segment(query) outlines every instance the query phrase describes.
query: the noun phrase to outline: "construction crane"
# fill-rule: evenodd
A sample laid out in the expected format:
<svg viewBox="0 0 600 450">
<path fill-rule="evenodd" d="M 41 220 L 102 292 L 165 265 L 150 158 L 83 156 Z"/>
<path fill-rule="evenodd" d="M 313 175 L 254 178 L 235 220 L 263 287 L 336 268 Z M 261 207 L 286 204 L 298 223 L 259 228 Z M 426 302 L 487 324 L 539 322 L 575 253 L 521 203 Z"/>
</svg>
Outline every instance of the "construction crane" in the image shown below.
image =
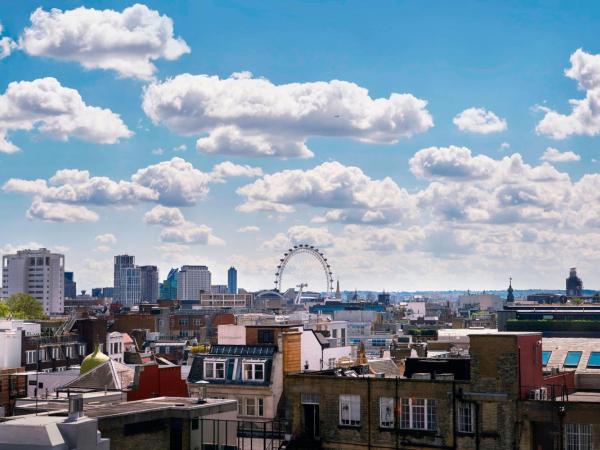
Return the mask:
<svg viewBox="0 0 600 450">
<path fill-rule="evenodd" d="M 295 298 L 294 303 L 296 305 L 297 305 L 301 304 L 301 300 L 303 289 L 304 288 L 308 286 L 309 285 L 305 283 L 301 283 L 295 287 L 299 288 L 298 293 Z"/>
</svg>

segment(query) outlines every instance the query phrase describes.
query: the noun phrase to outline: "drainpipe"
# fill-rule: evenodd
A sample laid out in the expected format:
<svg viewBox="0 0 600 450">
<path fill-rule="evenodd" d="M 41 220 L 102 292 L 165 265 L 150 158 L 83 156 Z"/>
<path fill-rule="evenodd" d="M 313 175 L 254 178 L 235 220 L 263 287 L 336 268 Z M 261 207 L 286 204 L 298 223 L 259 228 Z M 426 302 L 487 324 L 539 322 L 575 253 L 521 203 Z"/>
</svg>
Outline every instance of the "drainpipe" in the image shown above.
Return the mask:
<svg viewBox="0 0 600 450">
<path fill-rule="evenodd" d="M 370 377 L 367 377 L 367 384 L 368 388 L 367 397 L 367 407 L 368 427 L 368 449 L 371 450 L 371 386 Z"/>
<path fill-rule="evenodd" d="M 394 410 L 395 420 L 395 449 L 398 450 L 399 429 L 400 425 L 400 414 L 399 414 L 401 406 L 399 403 L 398 392 L 398 376 L 396 376 L 395 383 L 395 402 L 394 406 L 395 406 Z"/>
<path fill-rule="evenodd" d="M 452 384 L 452 436 L 453 440 L 452 447 L 453 450 L 456 450 L 457 446 L 456 424 L 457 420 L 456 415 L 456 390 L 455 381 L 453 377 Z"/>
</svg>

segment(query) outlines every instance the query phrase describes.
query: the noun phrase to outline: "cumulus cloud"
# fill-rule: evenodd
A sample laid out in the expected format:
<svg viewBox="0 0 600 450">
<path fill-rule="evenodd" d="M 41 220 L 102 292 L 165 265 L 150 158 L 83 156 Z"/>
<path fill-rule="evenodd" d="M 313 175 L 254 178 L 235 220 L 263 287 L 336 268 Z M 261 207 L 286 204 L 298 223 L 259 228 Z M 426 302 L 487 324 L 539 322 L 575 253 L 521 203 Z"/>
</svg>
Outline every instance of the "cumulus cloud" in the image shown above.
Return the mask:
<svg viewBox="0 0 600 450">
<path fill-rule="evenodd" d="M 562 152 L 556 148 L 548 147 L 540 158 L 540 160 L 544 161 L 557 163 L 564 162 L 569 162 L 580 161 L 581 157 L 577 154 L 571 151 Z"/>
<path fill-rule="evenodd" d="M 499 117 L 491 111 L 481 108 L 472 107 L 463 111 L 453 118 L 453 122 L 458 128 L 460 131 L 473 132 L 471 133 L 486 134 L 500 132 L 507 129 L 507 123 L 505 119 Z"/>
<path fill-rule="evenodd" d="M 30 81 L 13 82 L 9 84 L 4 94 L 0 95 L 0 152 L 13 153 L 19 150 L 17 146 L 8 140 L 7 134 L 11 131 L 21 130 L 28 131 L 36 129 L 42 134 L 55 139 L 66 141 L 72 136 L 89 142 L 105 144 L 114 144 L 122 138 L 128 138 L 133 134 L 123 122 L 119 116 L 110 110 L 87 105 L 83 100 L 77 90 L 64 87 L 54 78 L 49 77 Z"/>
<path fill-rule="evenodd" d="M 585 92 L 585 99 L 570 99 L 571 109 L 570 114 L 563 114 L 546 107 L 537 107 L 537 109 L 545 113 L 543 119 L 537 124 L 536 131 L 540 134 L 546 135 L 554 139 L 564 139 L 571 135 L 585 135 L 594 136 L 600 133 L 600 55 L 588 53 L 579 48 L 570 56 L 571 67 L 564 72 L 566 76 L 578 82 L 578 87 Z"/>
<path fill-rule="evenodd" d="M 216 181 L 222 181 L 228 177 L 259 177 L 263 175 L 262 169 L 258 167 L 254 167 L 247 165 L 241 165 L 235 164 L 229 161 L 225 161 L 214 166 L 211 174 Z"/>
<path fill-rule="evenodd" d="M 103 244 L 113 244 L 117 242 L 117 239 L 114 234 L 108 233 L 104 234 L 98 235 L 95 238 L 96 241 Z"/>
<path fill-rule="evenodd" d="M 197 225 L 187 221 L 185 224 L 177 227 L 170 227 L 166 228 L 161 232 L 160 237 L 161 241 L 166 243 L 187 244 L 210 245 L 224 245 L 226 241 L 212 234 L 212 229 L 205 225 Z"/>
<path fill-rule="evenodd" d="M 17 45 L 11 38 L 6 36 L 2 37 L 3 27 L 0 22 L 0 60 L 1 60 L 9 56 L 12 52 L 17 46 Z"/>
<path fill-rule="evenodd" d="M 484 155 L 472 156 L 471 150 L 465 147 L 450 146 L 448 147 L 431 147 L 418 151 L 409 161 L 410 170 L 416 177 L 424 179 L 441 179 L 445 178 L 462 179 L 475 179 L 488 177 L 492 174 L 496 164 L 494 160 Z"/>
<path fill-rule="evenodd" d="M 32 220 L 36 219 L 51 222 L 75 222 L 86 221 L 93 222 L 98 220 L 99 218 L 98 214 L 83 206 L 65 204 L 63 203 L 49 203 L 35 200 L 26 213 L 26 217 Z"/>
<path fill-rule="evenodd" d="M 411 95 L 394 93 L 388 98 L 370 98 L 368 90 L 353 83 L 336 80 L 326 82 L 296 83 L 277 85 L 264 78 L 254 78 L 248 73 L 239 73 L 225 79 L 214 76 L 183 74 L 159 83 L 153 83 L 144 90 L 143 110 L 155 124 L 162 123 L 175 132 L 185 135 L 198 135 L 197 148 L 200 152 L 249 156 L 310 157 L 314 154 L 306 145 L 306 140 L 312 136 L 345 137 L 367 142 L 392 143 L 426 131 L 433 126 L 433 120 L 426 108 L 427 102 Z"/>
<path fill-rule="evenodd" d="M 238 229 L 237 232 L 242 233 L 255 233 L 260 232 L 260 227 L 256 226 L 246 226 Z"/>
<path fill-rule="evenodd" d="M 146 213 L 145 214 L 143 219 L 146 224 L 154 225 L 173 226 L 181 225 L 185 223 L 185 219 L 182 213 L 178 208 L 172 207 L 166 207 L 161 205 L 157 205 L 151 210 Z"/>
<path fill-rule="evenodd" d="M 175 60 L 191 50 L 182 38 L 174 36 L 173 22 L 169 17 L 149 8 L 142 4 L 136 4 L 120 12 L 108 9 L 100 10 L 83 7 L 65 11 L 54 9 L 47 11 L 39 8 L 30 15 L 31 25 L 24 30 L 19 41 L 20 48 L 30 55 L 77 62 L 87 69 L 106 69 L 115 71 L 121 76 L 150 80 L 156 71 L 153 61 L 160 59 Z"/>
<path fill-rule="evenodd" d="M 176 157 L 169 160 L 140 169 L 133 174 L 129 180 L 113 180 L 107 177 L 91 175 L 89 171 L 76 169 L 60 169 L 48 180 L 41 179 L 29 180 L 14 178 L 9 179 L 1 188 L 6 192 L 20 193 L 32 196 L 35 201 L 76 205 L 110 206 L 119 207 L 134 205 L 144 202 L 153 202 L 163 206 L 190 206 L 205 198 L 209 191 L 209 184 L 214 183 L 222 183 L 225 178 L 236 176 L 255 176 L 262 173 L 259 169 L 248 166 L 241 166 L 225 162 L 214 166 L 211 172 L 204 172 L 196 168 L 190 163 L 181 158 Z M 150 214 L 147 220 L 154 220 L 155 214 Z M 156 211 L 164 213 L 168 208 Z"/>
<path fill-rule="evenodd" d="M 303 244 L 312 245 L 321 248 L 325 248 L 333 246 L 335 238 L 325 227 L 311 227 L 300 225 L 290 227 L 286 233 L 277 233 L 273 238 L 262 243 L 261 248 L 275 252 L 281 252 L 294 245 Z"/>
<path fill-rule="evenodd" d="M 243 212 L 262 210 L 274 210 L 280 212 L 291 212 L 295 206 L 304 205 L 338 211 L 360 222 L 367 222 L 375 218 L 382 222 L 397 222 L 414 216 L 415 203 L 407 191 L 401 188 L 390 178 L 374 180 L 364 174 L 360 168 L 345 166 L 338 162 L 327 162 L 308 170 L 289 170 L 265 175 L 251 184 L 238 188 L 237 193 L 246 199 L 237 209 Z"/>
<path fill-rule="evenodd" d="M 191 205 L 202 199 L 208 194 L 209 190 L 208 184 L 212 181 L 210 174 L 201 171 L 197 169 L 190 163 L 179 157 L 175 157 L 170 160 L 158 163 L 139 170 L 130 179 L 135 183 L 158 193 L 158 202 L 165 205 L 174 206 L 178 206 Z"/>
</svg>

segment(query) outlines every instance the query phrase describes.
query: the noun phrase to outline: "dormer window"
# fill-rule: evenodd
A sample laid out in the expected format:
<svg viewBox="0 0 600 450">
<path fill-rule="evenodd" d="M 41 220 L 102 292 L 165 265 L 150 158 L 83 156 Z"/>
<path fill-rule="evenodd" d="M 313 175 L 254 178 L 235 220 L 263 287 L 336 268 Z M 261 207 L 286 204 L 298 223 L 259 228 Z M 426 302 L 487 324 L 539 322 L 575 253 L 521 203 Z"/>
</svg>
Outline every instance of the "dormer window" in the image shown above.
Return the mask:
<svg viewBox="0 0 600 450">
<path fill-rule="evenodd" d="M 246 381 L 264 381 L 264 361 L 243 361 L 243 379 Z"/>
<path fill-rule="evenodd" d="M 206 379 L 221 380 L 225 379 L 225 361 L 215 360 L 204 360 L 204 378 Z"/>
</svg>

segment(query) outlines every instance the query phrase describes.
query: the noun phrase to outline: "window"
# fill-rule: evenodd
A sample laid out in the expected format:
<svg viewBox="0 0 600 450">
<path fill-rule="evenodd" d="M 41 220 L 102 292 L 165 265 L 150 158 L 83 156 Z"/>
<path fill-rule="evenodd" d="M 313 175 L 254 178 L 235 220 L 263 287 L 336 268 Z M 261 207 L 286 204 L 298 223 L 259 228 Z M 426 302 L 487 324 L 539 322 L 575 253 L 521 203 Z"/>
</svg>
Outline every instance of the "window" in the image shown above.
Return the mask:
<svg viewBox="0 0 600 450">
<path fill-rule="evenodd" d="M 405 429 L 426 430 L 437 430 L 437 422 L 436 401 L 431 399 L 413 398 L 402 398 L 400 405 L 400 427 Z"/>
<path fill-rule="evenodd" d="M 394 399 L 386 397 L 380 397 L 380 427 L 385 428 L 394 428 Z"/>
<path fill-rule="evenodd" d="M 474 420 L 475 416 L 474 411 L 474 403 L 468 402 L 459 402 L 458 407 L 458 431 L 464 433 L 474 433 Z"/>
<path fill-rule="evenodd" d="M 264 381 L 264 362 L 244 362 L 243 365 L 243 380 Z"/>
<path fill-rule="evenodd" d="M 340 395 L 339 400 L 339 411 L 340 425 L 351 426 L 360 426 L 360 396 L 356 395 Z"/>
<path fill-rule="evenodd" d="M 564 361 L 564 367 L 576 368 L 578 366 L 582 353 L 581 351 L 569 351 Z"/>
<path fill-rule="evenodd" d="M 79 356 L 84 356 L 86 353 L 86 345 L 84 344 L 80 344 L 79 347 Z"/>
<path fill-rule="evenodd" d="M 258 332 L 258 343 L 261 344 L 272 344 L 275 342 L 274 339 L 274 331 L 271 329 L 259 329 Z"/>
<path fill-rule="evenodd" d="M 65 352 L 65 356 L 68 358 L 72 358 L 73 356 L 73 347 L 69 346 L 66 346 L 64 350 Z"/>
<path fill-rule="evenodd" d="M 590 424 L 565 424 L 565 450 L 592 450 L 592 430 Z"/>
<path fill-rule="evenodd" d="M 225 362 L 208 361 L 204 361 L 204 378 L 209 379 L 225 379 Z"/>
<path fill-rule="evenodd" d="M 26 364 L 32 364 L 36 363 L 36 358 L 35 360 L 36 354 L 36 350 L 25 351 L 26 357 Z"/>
<path fill-rule="evenodd" d="M 543 367 L 546 367 L 550 358 L 552 351 L 542 351 L 542 363 Z"/>
<path fill-rule="evenodd" d="M 47 352 L 45 348 L 39 350 L 39 360 L 42 361 L 42 362 L 47 360 Z"/>
<path fill-rule="evenodd" d="M 51 358 L 54 359 L 59 359 L 60 351 L 60 349 L 56 347 L 52 347 L 51 350 Z"/>
<path fill-rule="evenodd" d="M 590 355 L 587 365 L 588 368 L 600 368 L 600 352 L 591 352 Z"/>
<path fill-rule="evenodd" d="M 182 326 L 187 326 L 188 324 L 188 320 L 186 319 L 180 319 L 179 321 L 179 325 Z"/>
<path fill-rule="evenodd" d="M 243 398 L 243 414 L 249 416 L 256 416 L 260 417 L 264 416 L 264 400 L 261 398 L 249 397 Z"/>
</svg>

